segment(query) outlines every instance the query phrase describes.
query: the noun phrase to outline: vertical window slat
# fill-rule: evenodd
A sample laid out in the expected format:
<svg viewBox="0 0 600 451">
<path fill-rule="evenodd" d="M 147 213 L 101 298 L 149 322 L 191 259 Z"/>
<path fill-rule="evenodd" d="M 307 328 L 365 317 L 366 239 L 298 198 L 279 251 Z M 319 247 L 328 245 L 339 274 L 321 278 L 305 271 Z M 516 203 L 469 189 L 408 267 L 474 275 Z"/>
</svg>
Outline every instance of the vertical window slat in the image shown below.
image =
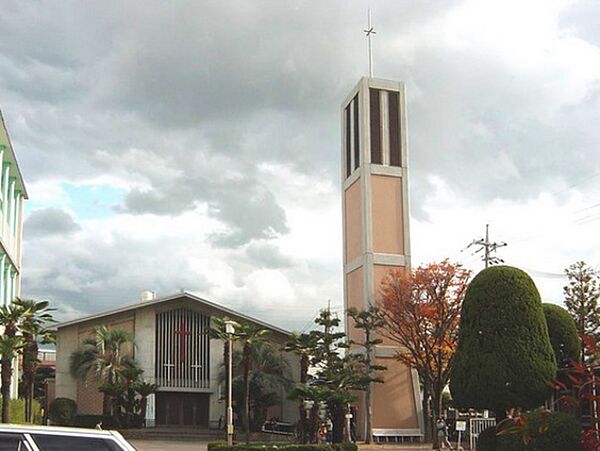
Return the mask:
<svg viewBox="0 0 600 451">
<path fill-rule="evenodd" d="M 390 159 L 390 165 L 400 167 L 401 163 L 400 134 L 399 100 L 399 96 L 398 92 L 389 91 L 388 94 L 388 104 L 389 118 L 388 129 L 389 137 Z"/>
</svg>

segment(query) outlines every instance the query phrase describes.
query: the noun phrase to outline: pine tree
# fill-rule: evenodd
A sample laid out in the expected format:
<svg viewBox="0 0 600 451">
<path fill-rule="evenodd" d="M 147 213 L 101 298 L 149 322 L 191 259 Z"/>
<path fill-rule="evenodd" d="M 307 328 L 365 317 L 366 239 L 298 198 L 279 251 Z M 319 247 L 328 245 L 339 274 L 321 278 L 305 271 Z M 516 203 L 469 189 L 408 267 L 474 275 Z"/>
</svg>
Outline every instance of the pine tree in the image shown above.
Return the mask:
<svg viewBox="0 0 600 451">
<path fill-rule="evenodd" d="M 565 306 L 577 324 L 577 330 L 580 336 L 589 336 L 597 339 L 600 334 L 600 306 L 598 303 L 600 296 L 600 290 L 598 287 L 598 272 L 582 261 L 579 261 L 564 269 L 569 281 L 563 289 L 565 296 Z"/>
</svg>

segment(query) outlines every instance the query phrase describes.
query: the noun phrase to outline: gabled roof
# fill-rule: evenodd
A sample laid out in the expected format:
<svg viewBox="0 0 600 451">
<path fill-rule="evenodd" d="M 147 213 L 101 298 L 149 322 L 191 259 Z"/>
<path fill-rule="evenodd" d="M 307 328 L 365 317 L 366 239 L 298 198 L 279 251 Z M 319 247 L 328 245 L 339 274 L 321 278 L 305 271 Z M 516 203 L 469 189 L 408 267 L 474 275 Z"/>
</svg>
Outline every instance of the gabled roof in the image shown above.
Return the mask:
<svg viewBox="0 0 600 451">
<path fill-rule="evenodd" d="M 205 306 L 222 312 L 225 316 L 229 316 L 233 319 L 239 319 L 254 323 L 284 335 L 290 335 L 291 332 L 258 319 L 235 311 L 223 306 L 207 300 L 187 291 L 184 291 L 180 293 L 147 301 L 140 301 L 115 309 L 87 316 L 74 320 L 58 323 L 55 327 L 57 329 L 101 318 L 112 315 L 126 312 L 150 306 L 177 300 L 188 299 L 199 303 Z"/>
</svg>

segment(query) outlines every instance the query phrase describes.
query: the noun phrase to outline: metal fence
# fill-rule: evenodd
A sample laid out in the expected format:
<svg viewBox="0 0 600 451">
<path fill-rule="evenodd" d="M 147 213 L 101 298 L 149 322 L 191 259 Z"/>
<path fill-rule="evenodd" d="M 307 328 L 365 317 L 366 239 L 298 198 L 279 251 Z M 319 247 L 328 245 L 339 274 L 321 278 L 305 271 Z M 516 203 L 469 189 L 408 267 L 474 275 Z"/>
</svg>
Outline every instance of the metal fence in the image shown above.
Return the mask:
<svg viewBox="0 0 600 451">
<path fill-rule="evenodd" d="M 472 450 L 476 449 L 476 446 L 479 435 L 482 431 L 488 428 L 496 425 L 496 418 L 471 418 L 469 421 L 469 439 L 470 449 Z"/>
</svg>

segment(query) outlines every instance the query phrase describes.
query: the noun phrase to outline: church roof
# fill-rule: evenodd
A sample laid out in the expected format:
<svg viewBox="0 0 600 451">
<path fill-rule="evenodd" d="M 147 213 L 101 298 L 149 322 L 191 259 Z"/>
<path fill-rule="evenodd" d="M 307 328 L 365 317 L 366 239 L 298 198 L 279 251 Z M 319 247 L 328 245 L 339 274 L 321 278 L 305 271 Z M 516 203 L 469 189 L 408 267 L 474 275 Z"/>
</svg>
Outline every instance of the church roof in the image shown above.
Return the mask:
<svg viewBox="0 0 600 451">
<path fill-rule="evenodd" d="M 54 327 L 57 329 L 85 322 L 94 320 L 113 315 L 172 301 L 186 299 L 192 300 L 212 309 L 222 312 L 225 316 L 229 316 L 233 319 L 238 319 L 254 323 L 284 335 L 290 335 L 291 332 L 281 328 L 245 314 L 237 312 L 233 310 L 202 298 L 190 292 L 185 291 L 180 293 L 146 301 L 140 301 L 115 309 L 87 316 L 77 319 L 59 323 Z"/>
</svg>

